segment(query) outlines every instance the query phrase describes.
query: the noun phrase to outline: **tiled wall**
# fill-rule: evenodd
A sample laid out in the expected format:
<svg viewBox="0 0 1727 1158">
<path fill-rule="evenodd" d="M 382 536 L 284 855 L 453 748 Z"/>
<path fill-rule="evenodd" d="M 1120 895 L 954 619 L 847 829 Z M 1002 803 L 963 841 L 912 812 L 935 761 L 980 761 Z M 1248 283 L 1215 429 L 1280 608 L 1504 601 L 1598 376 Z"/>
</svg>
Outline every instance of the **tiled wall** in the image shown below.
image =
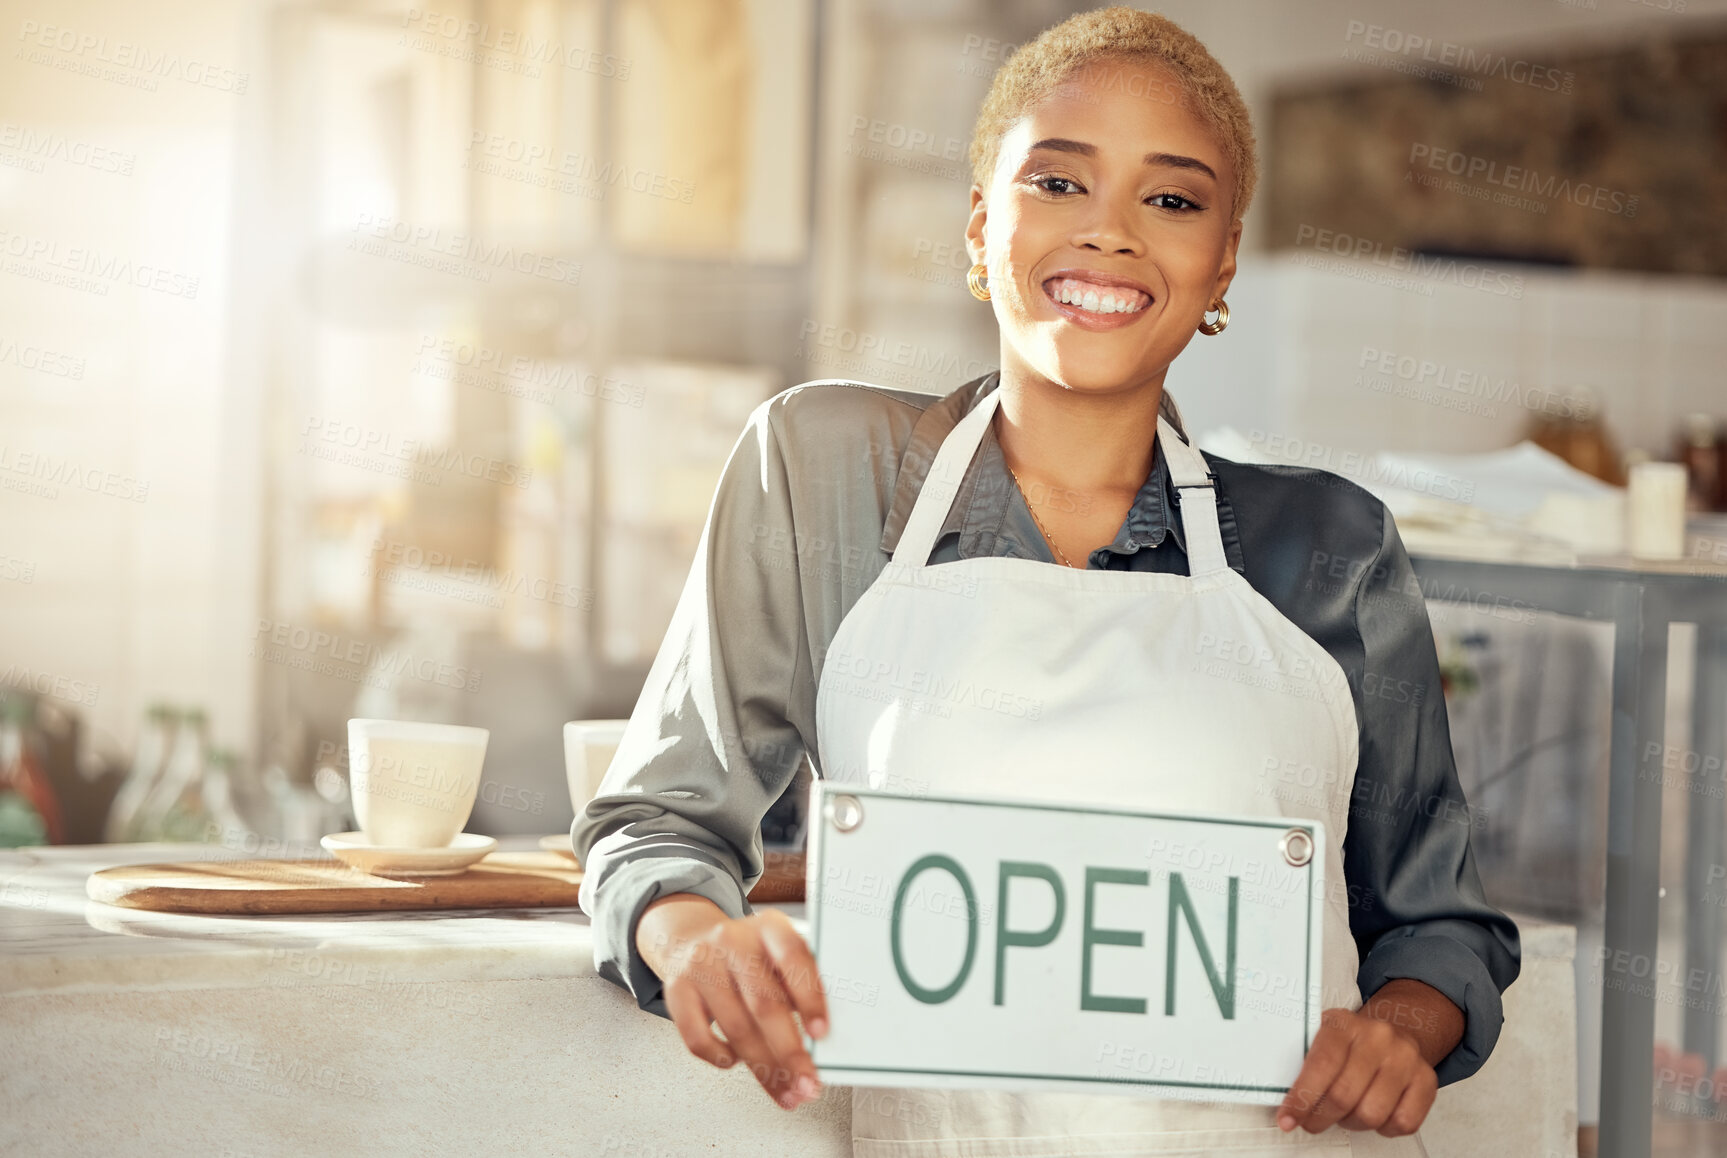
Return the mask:
<svg viewBox="0 0 1727 1158">
<path fill-rule="evenodd" d="M 1639 447 L 1669 458 L 1678 424 L 1686 414 L 1703 410 L 1727 421 L 1727 284 L 1715 280 L 1632 274 L 1566 273 L 1503 264 L 1488 271 L 1487 290 L 1461 285 L 1478 277 L 1468 272 L 1419 277 L 1362 262 L 1298 252 L 1246 259 L 1229 296 L 1232 324 L 1218 338 L 1197 337 L 1172 368 L 1168 383 L 1191 425 L 1201 432 L 1227 423 L 1240 431 L 1310 441 L 1335 451 L 1392 449 L 1471 453 L 1513 445 L 1543 404 L 1562 408 L 1593 392 L 1619 449 Z M 1412 375 L 1377 370 L 1380 351 L 1418 363 Z M 1475 373 L 1485 386 L 1434 388 L 1441 372 L 1451 384 L 1461 370 Z M 1422 361 L 1444 369 L 1422 373 Z"/>
</svg>

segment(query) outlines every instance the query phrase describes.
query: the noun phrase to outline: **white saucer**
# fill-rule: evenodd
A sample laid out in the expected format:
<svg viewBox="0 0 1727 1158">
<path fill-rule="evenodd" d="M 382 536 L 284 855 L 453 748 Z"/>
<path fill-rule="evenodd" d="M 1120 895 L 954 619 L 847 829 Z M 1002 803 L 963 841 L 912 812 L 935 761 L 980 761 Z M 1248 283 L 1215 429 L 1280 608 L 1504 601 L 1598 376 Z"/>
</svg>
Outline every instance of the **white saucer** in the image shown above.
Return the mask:
<svg viewBox="0 0 1727 1158">
<path fill-rule="evenodd" d="M 338 859 L 360 871 L 383 876 L 448 876 L 458 874 L 497 848 L 496 838 L 479 834 L 459 833 L 447 847 L 438 848 L 388 847 L 369 843 L 362 832 L 345 832 L 323 836 L 319 844 Z"/>
<path fill-rule="evenodd" d="M 539 843 L 540 849 L 561 853 L 573 859 L 577 859 L 572 845 L 570 833 L 566 832 L 541 837 Z"/>
</svg>

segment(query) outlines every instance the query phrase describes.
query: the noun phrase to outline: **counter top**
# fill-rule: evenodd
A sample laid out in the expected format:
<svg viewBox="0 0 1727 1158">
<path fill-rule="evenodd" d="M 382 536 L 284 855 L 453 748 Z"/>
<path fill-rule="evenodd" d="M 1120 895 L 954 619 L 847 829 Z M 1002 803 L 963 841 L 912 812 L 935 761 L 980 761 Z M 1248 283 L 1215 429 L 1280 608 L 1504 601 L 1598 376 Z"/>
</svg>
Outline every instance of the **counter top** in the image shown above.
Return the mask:
<svg viewBox="0 0 1727 1158">
<path fill-rule="evenodd" d="M 743 1066 L 721 1072 L 690 1058 L 672 1024 L 639 1011 L 628 995 L 594 972 L 588 920 L 575 908 L 215 917 L 123 909 L 87 900 L 84 882 L 91 871 L 124 864 L 251 858 L 220 846 L 164 843 L 0 850 L 0 1012 L 10 1055 L 0 1071 L 0 1153 L 53 1153 L 162 1156 L 200 1153 L 297 1158 L 310 1151 L 390 1156 L 477 1152 L 727 1158 L 777 1154 L 837 1158 L 851 1154 L 852 1091 L 840 1086 L 789 1115 L 770 1104 Z M 1482 1153 L 1481 1137 L 1516 1138 L 1515 1153 L 1552 1152 L 1575 1123 L 1575 1049 L 1571 1038 L 1573 929 L 1522 919 L 1524 973 L 1507 994 L 1507 1032 L 1479 1079 L 1444 1090 L 1422 1134 L 1435 1158 Z M 537 837 L 500 839 L 506 852 L 536 848 Z M 802 906 L 781 906 L 801 924 Z"/>
<path fill-rule="evenodd" d="M 575 908 L 476 909 L 371 913 L 252 916 L 187 915 L 116 907 L 88 900 L 84 885 L 90 872 L 119 865 L 193 860 L 226 861 L 256 858 L 221 846 L 185 842 L 0 849 L 0 994 L 184 988 L 197 989 L 283 984 L 389 985 L 393 982 L 462 981 L 593 977 L 592 945 L 587 917 Z M 537 850 L 537 837 L 500 837 L 499 851 Z M 780 906 L 800 920 L 802 905 Z"/>
<path fill-rule="evenodd" d="M 840 1158 L 850 1153 L 850 1090 L 839 1088 L 790 1114 L 772 1105 L 744 1066 L 721 1072 L 690 1057 L 672 1023 L 640 1011 L 628 994 L 595 973 L 588 920 L 575 908 L 493 909 L 252 916 L 202 916 L 127 909 L 90 901 L 84 890 L 89 872 L 120 865 L 169 861 L 254 859 L 256 855 L 212 845 L 155 843 L 0 850 L 0 1024 L 9 1057 L 0 1070 L 0 1153 L 175 1156 L 191 1153 L 270 1158 L 332 1153 L 380 1157 L 483 1153 L 671 1158 L 697 1152 L 712 1158 L 755 1158 L 763 1153 Z M 500 838 L 502 851 L 532 851 L 537 837 Z M 309 859 L 322 851 L 287 849 L 282 855 Z"/>
<path fill-rule="evenodd" d="M 393 981 L 461 981 L 593 977 L 592 946 L 588 918 L 575 908 L 482 909 L 225 917 L 166 913 L 116 907 L 88 900 L 84 883 L 91 872 L 118 865 L 172 861 L 252 859 L 217 845 L 155 843 L 0 849 L 0 994 L 22 995 L 60 991 L 240 987 L 279 983 L 387 985 Z M 1570 957 L 1575 944 L 1572 928 L 1519 917 L 1525 957 Z M 499 851 L 536 850 L 537 837 L 501 837 Z M 778 905 L 802 928 L 803 905 Z"/>
</svg>

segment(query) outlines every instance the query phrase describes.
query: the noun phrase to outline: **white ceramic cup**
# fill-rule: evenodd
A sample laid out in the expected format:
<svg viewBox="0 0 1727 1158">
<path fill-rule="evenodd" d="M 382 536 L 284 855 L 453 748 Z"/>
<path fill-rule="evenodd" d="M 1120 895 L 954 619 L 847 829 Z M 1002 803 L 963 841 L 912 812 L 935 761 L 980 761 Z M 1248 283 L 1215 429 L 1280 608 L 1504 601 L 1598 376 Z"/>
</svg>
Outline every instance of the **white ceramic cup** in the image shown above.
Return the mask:
<svg viewBox="0 0 1727 1158">
<path fill-rule="evenodd" d="M 465 826 L 476 799 L 489 733 L 485 728 L 374 719 L 352 719 L 348 722 L 350 777 L 354 814 L 367 840 L 381 847 L 446 848 Z"/>
<path fill-rule="evenodd" d="M 580 815 L 586 804 L 598 794 L 600 785 L 622 739 L 628 721 L 621 719 L 600 719 L 570 722 L 564 725 L 564 744 L 566 772 L 572 805 L 576 814 Z"/>
<path fill-rule="evenodd" d="M 1628 553 L 1637 558 L 1656 560 L 1678 560 L 1684 556 L 1687 474 L 1683 464 L 1668 462 L 1641 462 L 1632 466 L 1628 483 Z"/>
</svg>

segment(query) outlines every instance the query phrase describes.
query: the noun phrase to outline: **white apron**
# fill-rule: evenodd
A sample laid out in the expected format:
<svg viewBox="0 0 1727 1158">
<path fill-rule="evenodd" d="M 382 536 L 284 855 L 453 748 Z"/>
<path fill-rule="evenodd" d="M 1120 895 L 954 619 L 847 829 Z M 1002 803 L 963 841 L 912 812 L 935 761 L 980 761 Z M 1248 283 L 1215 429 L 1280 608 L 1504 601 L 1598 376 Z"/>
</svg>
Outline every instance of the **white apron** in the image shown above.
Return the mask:
<svg viewBox="0 0 1727 1158">
<path fill-rule="evenodd" d="M 820 769 L 826 779 L 894 790 L 1073 801 L 1104 805 L 1314 819 L 1326 825 L 1323 1006 L 1359 1008 L 1356 948 L 1350 934 L 1341 854 L 1358 754 L 1357 721 L 1344 674 L 1335 660 L 1226 565 L 1210 471 L 1161 417 L 1158 444 L 1178 489 L 1191 575 L 1075 569 L 1022 558 L 972 558 L 928 566 L 937 535 L 999 401 L 999 387 L 976 404 L 943 441 L 889 564 L 843 620 L 824 659 L 817 700 Z M 1334 1128 L 1317 1136 L 1277 1129 L 1274 1107 L 1109 1095 L 877 1089 L 855 1091 L 853 1124 L 855 1158 L 1063 1158 L 1084 1155 L 1228 1155 L 1232 1158 L 1314 1153 L 1425 1158 L 1420 1142 Z"/>
</svg>

